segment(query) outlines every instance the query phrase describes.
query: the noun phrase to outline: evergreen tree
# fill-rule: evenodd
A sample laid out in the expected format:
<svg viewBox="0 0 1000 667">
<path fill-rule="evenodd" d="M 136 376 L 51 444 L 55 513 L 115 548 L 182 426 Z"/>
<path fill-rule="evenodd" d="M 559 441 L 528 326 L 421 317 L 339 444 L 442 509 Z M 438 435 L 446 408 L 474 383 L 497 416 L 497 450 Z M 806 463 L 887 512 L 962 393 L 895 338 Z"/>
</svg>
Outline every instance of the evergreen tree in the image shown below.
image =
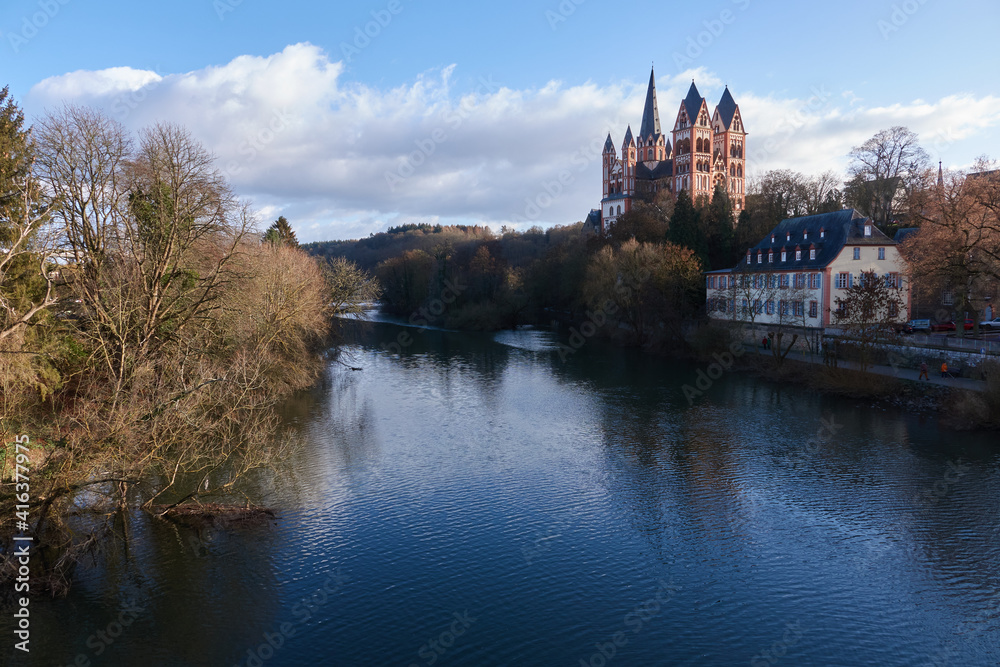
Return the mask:
<svg viewBox="0 0 1000 667">
<path fill-rule="evenodd" d="M 284 216 L 280 216 L 267 230 L 263 237 L 263 241 L 275 245 L 283 245 L 293 247 L 299 246 L 295 233 L 287 220 Z"/>
<path fill-rule="evenodd" d="M 704 261 L 707 260 L 707 243 L 700 229 L 700 212 L 694 205 L 687 190 L 681 190 L 678 195 L 670 223 L 669 236 L 670 241 L 693 250 L 698 257 Z"/>
<path fill-rule="evenodd" d="M 734 221 L 732 203 L 723 185 L 716 185 L 711 202 L 702 212 L 707 248 L 708 268 L 712 270 L 731 267 L 736 262 L 733 252 L 734 230 Z"/>
</svg>

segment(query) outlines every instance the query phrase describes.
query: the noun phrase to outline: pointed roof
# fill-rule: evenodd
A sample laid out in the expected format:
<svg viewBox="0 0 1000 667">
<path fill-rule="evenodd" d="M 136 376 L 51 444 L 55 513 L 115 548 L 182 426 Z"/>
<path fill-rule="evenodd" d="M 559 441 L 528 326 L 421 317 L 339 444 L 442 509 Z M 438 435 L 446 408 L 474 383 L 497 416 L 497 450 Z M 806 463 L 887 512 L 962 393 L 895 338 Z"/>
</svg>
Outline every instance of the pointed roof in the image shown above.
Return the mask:
<svg viewBox="0 0 1000 667">
<path fill-rule="evenodd" d="M 943 187 L 944 183 L 943 176 L 943 172 L 942 161 L 939 161 L 939 165 L 938 184 L 939 187 Z"/>
<path fill-rule="evenodd" d="M 687 96 L 684 101 L 684 105 L 686 109 L 689 121 L 693 124 L 697 118 L 704 98 L 700 94 L 693 80 Z"/>
<path fill-rule="evenodd" d="M 735 101 L 730 92 L 727 85 L 717 108 L 724 126 L 727 130 L 730 127 L 737 108 Z"/>
<path fill-rule="evenodd" d="M 635 144 L 634 140 L 630 125 L 629 125 L 623 142 L 623 146 L 626 146 L 630 144 Z"/>
<path fill-rule="evenodd" d="M 651 71 L 640 131 L 640 137 L 645 139 L 650 136 L 657 137 L 661 132 L 660 122 L 658 111 L 654 77 L 654 73 L 651 67 Z"/>
<path fill-rule="evenodd" d="M 614 152 L 615 149 L 611 135 L 609 133 L 606 141 L 604 147 L 604 152 Z"/>
</svg>

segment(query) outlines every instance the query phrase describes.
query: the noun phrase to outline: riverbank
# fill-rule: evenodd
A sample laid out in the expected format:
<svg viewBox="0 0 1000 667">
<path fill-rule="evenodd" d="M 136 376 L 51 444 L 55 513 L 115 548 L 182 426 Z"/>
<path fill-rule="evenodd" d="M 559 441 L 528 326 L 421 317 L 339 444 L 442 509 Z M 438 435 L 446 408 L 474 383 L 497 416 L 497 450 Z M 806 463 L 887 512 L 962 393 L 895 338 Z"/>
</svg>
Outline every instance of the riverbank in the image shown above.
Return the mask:
<svg viewBox="0 0 1000 667">
<path fill-rule="evenodd" d="M 896 409 L 915 414 L 934 414 L 947 427 L 964 431 L 1000 429 L 1000 378 L 990 377 L 984 381 L 941 376 L 932 372 L 928 380 L 920 380 L 918 371 L 874 364 L 863 371 L 858 363 L 848 360 L 837 360 L 836 366 L 827 365 L 820 356 L 810 357 L 802 353 L 790 352 L 779 362 L 772 352 L 753 345 L 742 345 L 742 353 L 734 356 L 732 370 L 750 373 L 775 383 L 805 387 L 809 390 L 861 400 L 874 409 Z M 722 349 L 717 344 L 706 347 L 693 344 L 690 350 L 692 358 L 700 363 L 714 364 Z"/>
</svg>

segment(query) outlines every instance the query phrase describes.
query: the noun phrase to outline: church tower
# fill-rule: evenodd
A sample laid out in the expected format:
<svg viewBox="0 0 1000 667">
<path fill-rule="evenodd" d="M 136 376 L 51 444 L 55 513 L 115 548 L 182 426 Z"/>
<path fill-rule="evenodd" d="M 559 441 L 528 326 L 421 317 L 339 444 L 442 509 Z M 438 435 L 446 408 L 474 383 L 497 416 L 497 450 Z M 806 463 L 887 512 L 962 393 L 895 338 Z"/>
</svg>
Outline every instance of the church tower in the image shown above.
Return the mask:
<svg viewBox="0 0 1000 667">
<path fill-rule="evenodd" d="M 662 129 L 659 116 L 654 73 L 651 69 L 638 135 L 634 137 L 630 124 L 626 132 L 619 157 L 609 133 L 602 154 L 603 189 L 599 223 L 602 232 L 617 221 L 617 217 L 629 211 L 634 197 L 649 198 L 666 189 L 675 195 L 683 189 L 688 191 L 693 202 L 704 200 L 710 201 L 717 185 L 727 191 L 737 214 L 745 208 L 745 157 L 746 133 L 739 108 L 727 86 L 713 114 L 693 81 L 687 95 L 680 105 L 669 141 Z"/>
<path fill-rule="evenodd" d="M 712 162 L 713 130 L 706 101 L 699 93 L 693 80 L 688 93 L 680 105 L 673 132 L 674 160 L 674 192 L 678 192 L 682 189 L 688 190 L 692 200 L 697 202 L 700 197 L 710 198 L 712 193 L 711 170 Z"/>
<path fill-rule="evenodd" d="M 712 122 L 715 133 L 713 153 L 713 185 L 720 184 L 727 190 L 734 205 L 734 210 L 738 213 L 745 208 L 745 150 L 746 134 L 740 111 L 727 86 L 713 116 Z"/>
</svg>

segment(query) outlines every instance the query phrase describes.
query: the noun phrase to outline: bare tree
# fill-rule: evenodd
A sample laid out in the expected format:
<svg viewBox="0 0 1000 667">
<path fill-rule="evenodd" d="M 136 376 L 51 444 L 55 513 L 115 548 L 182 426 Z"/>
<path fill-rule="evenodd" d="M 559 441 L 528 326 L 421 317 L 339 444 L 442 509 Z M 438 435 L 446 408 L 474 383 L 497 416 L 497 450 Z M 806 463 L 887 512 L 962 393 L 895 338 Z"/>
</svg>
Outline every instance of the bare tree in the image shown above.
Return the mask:
<svg viewBox="0 0 1000 667">
<path fill-rule="evenodd" d="M 879 132 L 859 146 L 853 148 L 850 154 L 849 179 L 847 186 L 847 198 L 849 203 L 883 227 L 892 223 L 906 199 L 906 194 L 914 183 L 925 171 L 929 158 L 918 142 L 918 136 L 906 127 L 896 126 Z"/>
<path fill-rule="evenodd" d="M 898 339 L 894 326 L 907 319 L 905 292 L 902 282 L 887 276 L 880 276 L 874 271 L 867 271 L 862 273 L 858 282 L 847 289 L 845 295 L 835 297 L 836 308 L 833 314 L 833 320 L 852 340 L 858 347 L 862 372 L 872 365 L 875 352 Z"/>
</svg>

